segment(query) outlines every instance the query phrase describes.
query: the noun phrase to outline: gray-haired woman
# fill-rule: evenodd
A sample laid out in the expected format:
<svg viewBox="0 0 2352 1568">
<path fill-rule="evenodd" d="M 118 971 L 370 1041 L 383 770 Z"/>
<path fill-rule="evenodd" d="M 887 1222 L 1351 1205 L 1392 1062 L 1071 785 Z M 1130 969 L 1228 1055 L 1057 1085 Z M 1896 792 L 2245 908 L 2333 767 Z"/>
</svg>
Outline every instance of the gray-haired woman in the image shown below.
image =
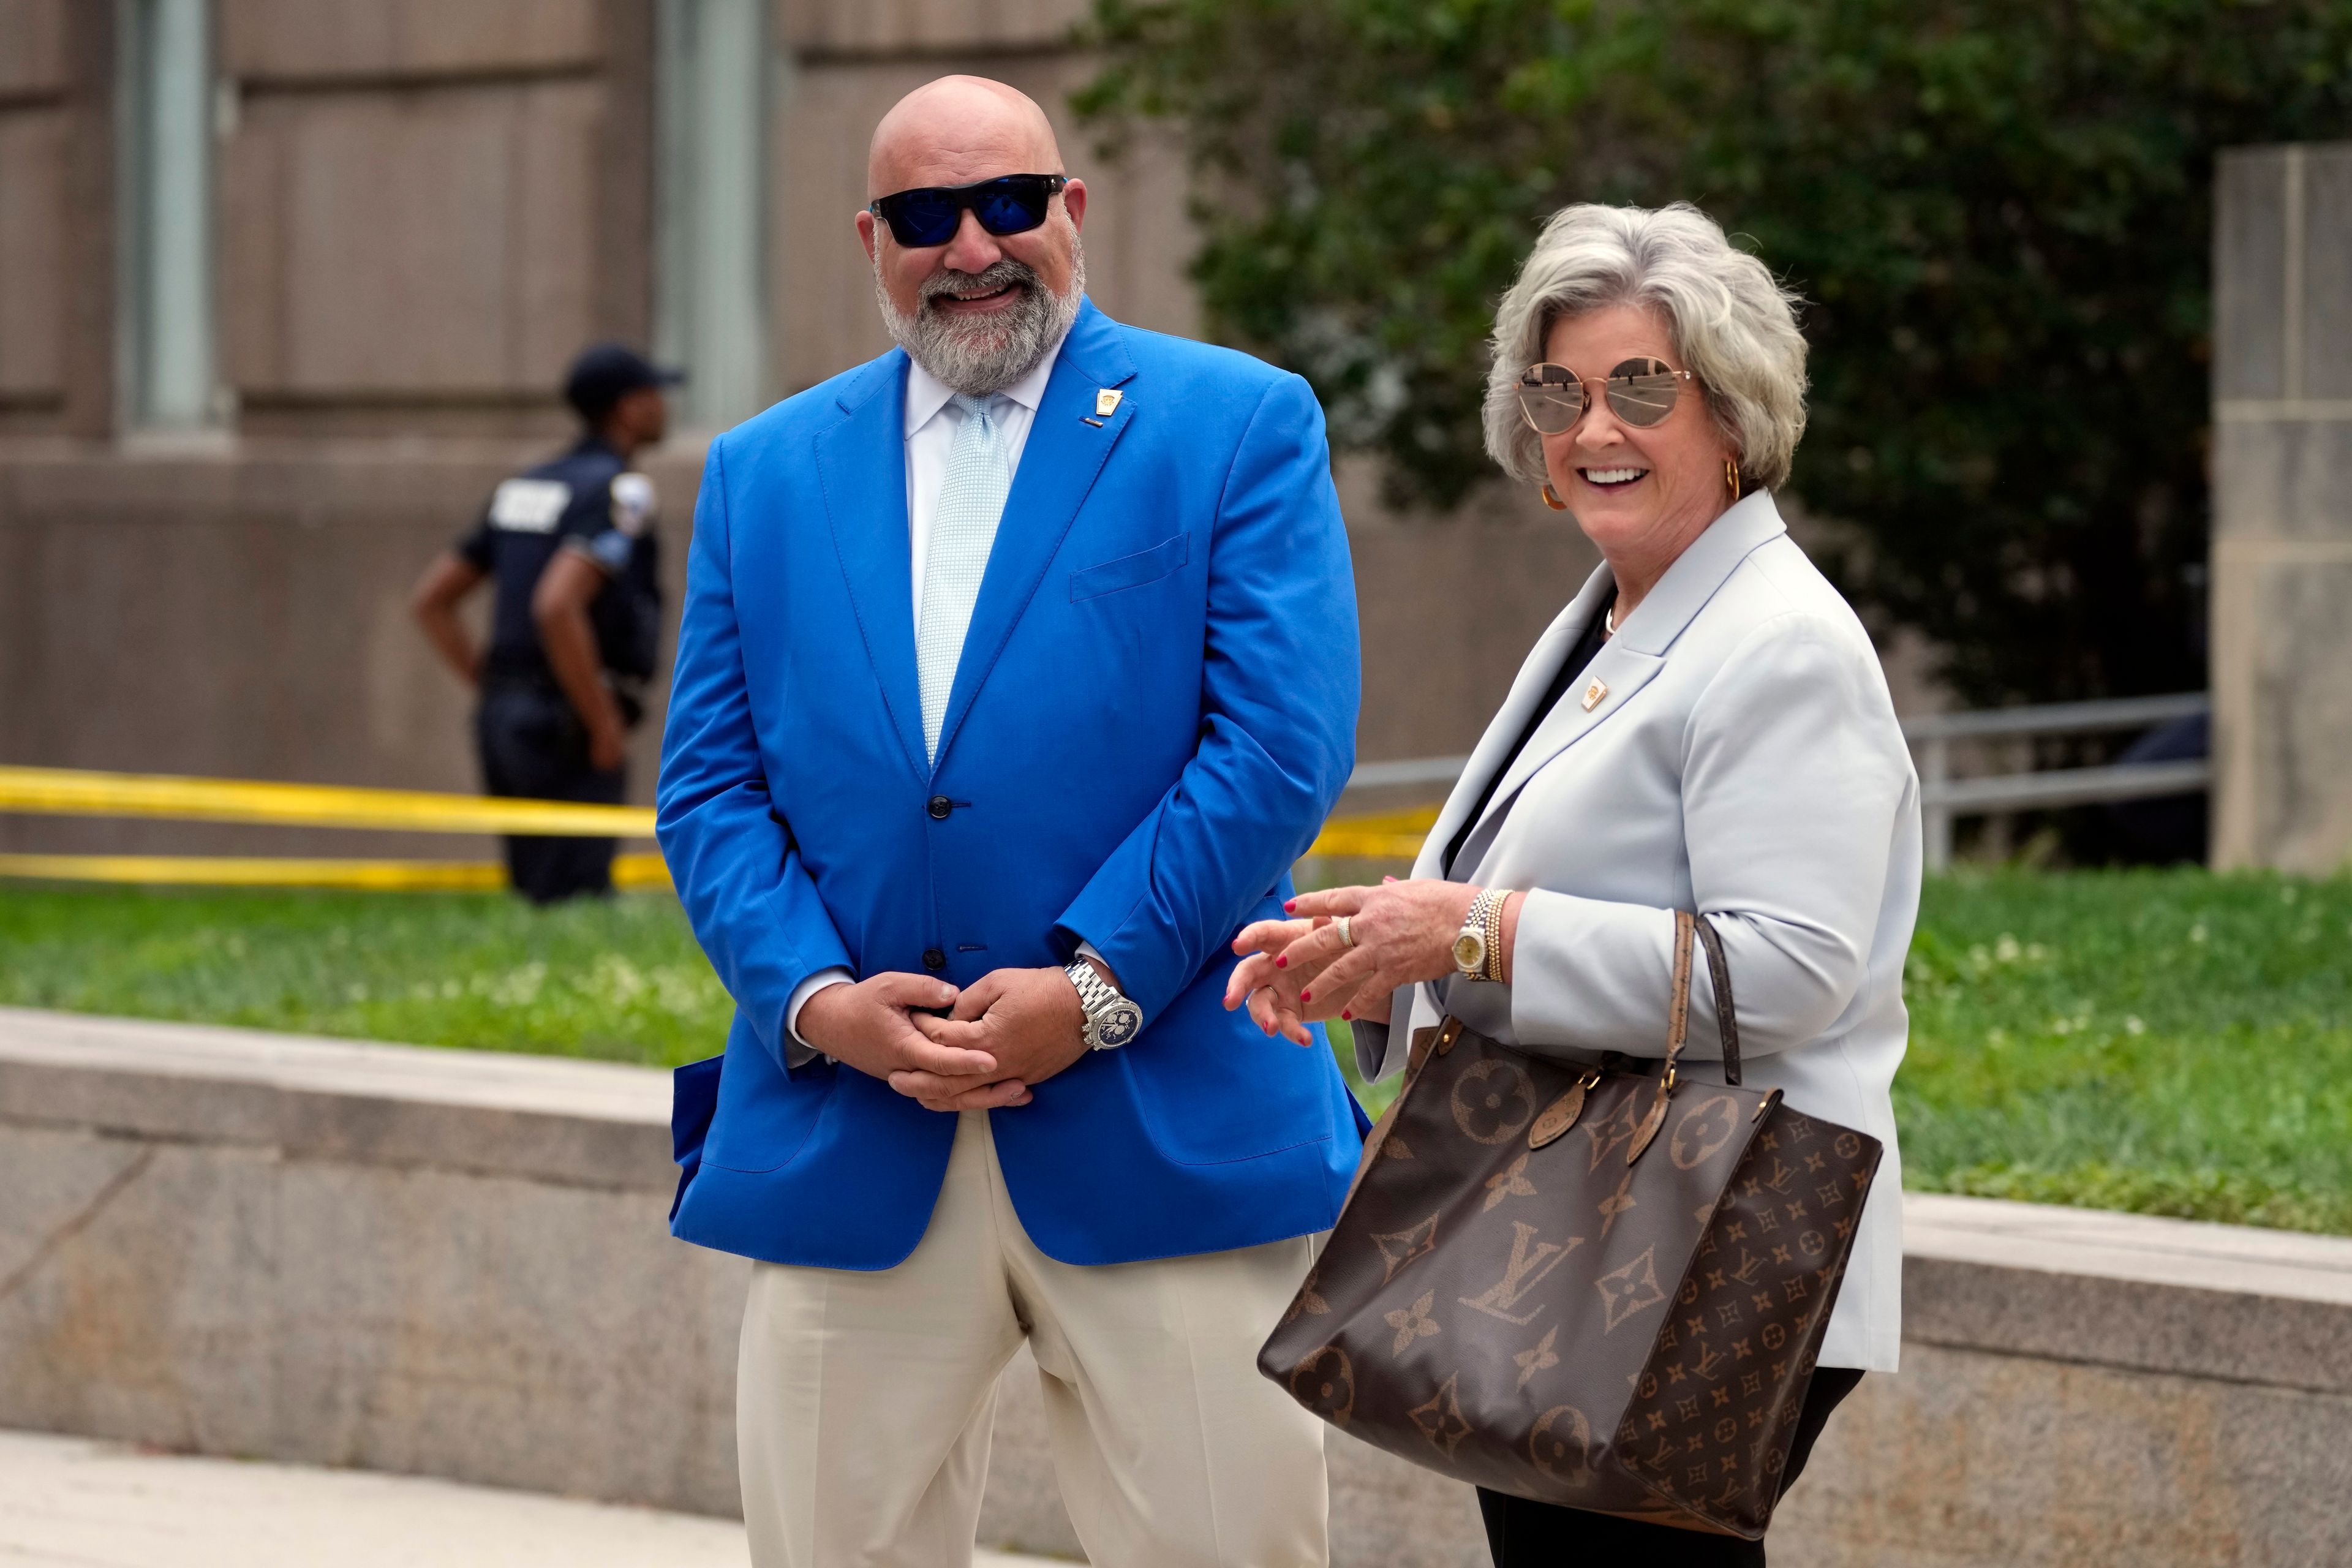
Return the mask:
<svg viewBox="0 0 2352 1568">
<path fill-rule="evenodd" d="M 1773 502 L 1803 428 L 1804 353 L 1790 295 L 1695 207 L 1573 206 L 1551 219 L 1499 310 L 1486 413 L 1487 449 L 1504 469 L 1573 516 L 1605 558 L 1521 668 L 1406 880 L 1302 895 L 1286 920 L 1244 929 L 1227 1004 L 1304 1045 L 1303 1019 L 1350 1018 L 1367 1078 L 1401 1068 L 1412 1029 L 1451 1016 L 1506 1046 L 1563 1058 L 1662 1055 L 1676 909 L 1707 913 L 1727 950 L 1749 1086 L 1781 1089 L 1790 1106 L 1872 1133 L 1885 1148 L 1782 1479 L 1793 1481 L 1832 1409 L 1869 1369 L 1894 1370 L 1899 1332 L 1899 1161 L 1889 1089 L 1908 1035 L 1900 984 L 1920 888 L 1917 785 L 1873 646 L 1852 610 L 1789 538 Z M 1648 1564 L 1762 1564 L 1763 1545 L 1480 1491 L 1497 1565 L 1622 1561 Z M 1691 1042 L 1715 1040 L 1712 987 L 1695 981 Z M 1689 1074 L 1721 1080 L 1720 1066 L 1702 1061 Z"/>
</svg>

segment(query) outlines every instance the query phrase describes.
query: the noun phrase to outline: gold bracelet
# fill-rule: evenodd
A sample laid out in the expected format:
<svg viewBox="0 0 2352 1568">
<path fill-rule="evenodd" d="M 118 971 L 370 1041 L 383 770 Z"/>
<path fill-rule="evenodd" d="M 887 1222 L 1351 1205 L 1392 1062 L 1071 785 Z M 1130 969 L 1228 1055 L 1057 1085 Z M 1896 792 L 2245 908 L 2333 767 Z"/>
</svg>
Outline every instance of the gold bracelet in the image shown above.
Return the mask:
<svg viewBox="0 0 2352 1568">
<path fill-rule="evenodd" d="M 1485 896 L 1487 901 L 1482 927 L 1486 948 L 1483 978 L 1500 983 L 1503 979 L 1501 944 L 1504 907 L 1511 894 L 1510 889 L 1488 889 Z"/>
</svg>

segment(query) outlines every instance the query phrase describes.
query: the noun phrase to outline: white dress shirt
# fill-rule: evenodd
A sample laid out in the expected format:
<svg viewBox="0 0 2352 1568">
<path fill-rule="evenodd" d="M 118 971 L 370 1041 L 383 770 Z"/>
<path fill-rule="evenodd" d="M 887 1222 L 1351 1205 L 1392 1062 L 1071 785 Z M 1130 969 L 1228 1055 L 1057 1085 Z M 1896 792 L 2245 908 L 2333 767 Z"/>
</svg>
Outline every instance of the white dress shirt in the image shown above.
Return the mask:
<svg viewBox="0 0 2352 1568">
<path fill-rule="evenodd" d="M 954 438 L 964 416 L 953 402 L 954 391 L 919 363 L 909 361 L 903 418 L 910 560 L 910 615 L 919 623 L 929 547 Z M 997 421 L 1010 477 L 1016 479 L 1025 443 L 1064 342 L 1059 339 L 1024 377 L 998 394 Z M 836 966 L 814 973 L 798 985 L 788 1001 L 786 1019 L 792 1040 L 787 1053 L 790 1065 L 797 1066 L 818 1054 L 801 1037 L 796 1025 L 803 1006 L 820 989 L 856 979 L 848 970 Z M 1079 951 L 1087 957 L 1100 956 L 1083 943 Z"/>
</svg>

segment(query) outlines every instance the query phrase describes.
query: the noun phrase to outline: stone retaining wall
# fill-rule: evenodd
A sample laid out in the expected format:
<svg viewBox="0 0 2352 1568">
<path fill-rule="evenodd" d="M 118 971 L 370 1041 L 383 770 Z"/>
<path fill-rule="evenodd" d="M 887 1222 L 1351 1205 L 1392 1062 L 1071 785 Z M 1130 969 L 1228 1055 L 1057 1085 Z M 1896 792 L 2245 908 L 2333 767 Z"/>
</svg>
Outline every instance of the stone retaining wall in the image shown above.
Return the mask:
<svg viewBox="0 0 2352 1568">
<path fill-rule="evenodd" d="M 671 1189 L 666 1075 L 636 1068 L 0 1010 L 0 1426 L 91 1434 L 178 1449 L 394 1470 L 718 1513 L 733 1513 L 732 1368 L 743 1265 L 670 1241 L 661 1221 Z M 1774 1531 L 1775 1558 L 1831 1568 L 2139 1568 L 2352 1563 L 2352 1241 L 1974 1200 L 1910 1196 L 1905 1372 L 1867 1380 L 1837 1419 Z M 1464 1489 L 1339 1436 L 1332 1442 L 1335 1561 L 1345 1568 L 1465 1568 L 1486 1562 L 1473 1502 Z M 1072 1552 L 1024 1356 L 1003 1399 L 983 1540 L 1037 1551 Z"/>
</svg>

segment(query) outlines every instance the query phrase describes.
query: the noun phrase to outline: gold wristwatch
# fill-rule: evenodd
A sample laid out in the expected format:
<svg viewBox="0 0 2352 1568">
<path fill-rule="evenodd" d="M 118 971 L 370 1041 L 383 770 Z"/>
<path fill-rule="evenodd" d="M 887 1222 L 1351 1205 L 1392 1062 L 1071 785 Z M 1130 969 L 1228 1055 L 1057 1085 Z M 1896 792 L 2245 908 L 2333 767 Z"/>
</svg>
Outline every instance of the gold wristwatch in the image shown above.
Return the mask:
<svg viewBox="0 0 2352 1568">
<path fill-rule="evenodd" d="M 1476 894 L 1452 949 L 1458 976 L 1465 979 L 1501 981 L 1501 926 L 1503 907 L 1511 894 L 1510 889 L 1488 889 Z"/>
</svg>

